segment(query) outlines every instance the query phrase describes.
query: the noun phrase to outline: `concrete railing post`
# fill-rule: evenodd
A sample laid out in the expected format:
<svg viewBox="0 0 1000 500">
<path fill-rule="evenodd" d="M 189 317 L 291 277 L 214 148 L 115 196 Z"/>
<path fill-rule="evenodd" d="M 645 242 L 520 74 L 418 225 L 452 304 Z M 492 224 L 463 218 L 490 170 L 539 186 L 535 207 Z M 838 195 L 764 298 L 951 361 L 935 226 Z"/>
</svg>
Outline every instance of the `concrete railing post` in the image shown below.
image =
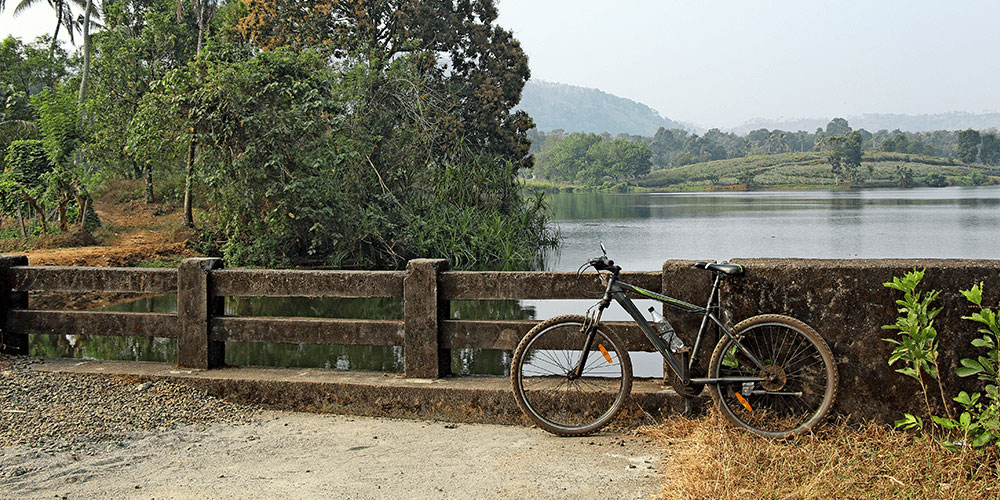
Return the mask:
<svg viewBox="0 0 1000 500">
<path fill-rule="evenodd" d="M 216 258 L 190 258 L 182 260 L 178 269 L 177 308 L 179 326 L 178 345 L 178 365 L 182 367 L 205 369 L 222 366 L 224 362 L 224 342 L 211 341 L 209 336 L 211 317 L 224 314 L 224 298 L 212 298 L 209 294 L 210 271 L 223 268 L 223 260 Z"/>
<path fill-rule="evenodd" d="M 450 374 L 451 357 L 450 350 L 441 348 L 440 326 L 449 313 L 448 303 L 440 299 L 439 292 L 439 273 L 449 269 L 447 261 L 436 259 L 414 259 L 407 264 L 407 273 L 404 279 L 404 329 L 405 333 L 404 352 L 404 368 L 406 377 L 429 378 L 438 378 Z"/>
<path fill-rule="evenodd" d="M 712 273 L 693 267 L 694 261 L 682 260 L 668 260 L 662 265 L 661 290 L 664 295 L 678 298 L 702 306 L 706 303 L 711 290 Z M 691 348 L 701 324 L 702 316 L 692 314 L 678 314 L 676 310 L 663 305 L 660 312 L 668 319 L 675 330 L 680 333 L 683 341 Z M 714 329 L 710 328 L 708 334 L 703 338 L 697 354 L 697 359 L 701 361 L 701 366 L 696 368 L 696 372 L 700 371 L 699 375 L 704 373 L 707 369 L 708 361 L 718 339 L 711 335 Z M 665 360 L 663 364 L 664 374 L 664 381 L 668 381 L 672 373 Z"/>
<path fill-rule="evenodd" d="M 29 345 L 27 333 L 11 331 L 9 327 L 10 321 L 10 310 L 15 309 L 28 309 L 28 296 L 26 292 L 14 292 L 9 269 L 16 266 L 28 266 L 28 258 L 23 255 L 2 255 L 0 259 L 0 302 L 0 341 L 0 352 L 7 354 L 28 354 Z"/>
</svg>

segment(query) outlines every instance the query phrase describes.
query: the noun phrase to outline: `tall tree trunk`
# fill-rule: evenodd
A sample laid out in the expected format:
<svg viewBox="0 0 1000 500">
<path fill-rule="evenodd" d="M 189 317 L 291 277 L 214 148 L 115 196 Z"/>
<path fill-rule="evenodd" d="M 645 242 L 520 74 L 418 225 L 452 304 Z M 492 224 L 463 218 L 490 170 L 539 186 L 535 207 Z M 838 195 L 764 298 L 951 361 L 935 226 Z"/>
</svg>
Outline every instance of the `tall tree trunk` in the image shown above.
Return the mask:
<svg viewBox="0 0 1000 500">
<path fill-rule="evenodd" d="M 147 204 L 151 204 L 154 202 L 152 169 L 151 164 L 147 163 L 145 167 L 145 173 L 144 177 L 145 181 L 145 191 L 146 193 L 145 200 Z"/>
<path fill-rule="evenodd" d="M 80 214 L 78 217 L 78 223 L 81 230 L 86 230 L 87 214 L 90 204 L 91 200 L 89 196 L 82 199 L 82 203 L 78 199 L 78 204 L 80 207 Z"/>
<path fill-rule="evenodd" d="M 58 214 L 59 228 L 62 233 L 68 231 L 68 227 L 66 215 L 66 207 L 68 200 L 62 199 L 57 203 Z"/>
<path fill-rule="evenodd" d="M 26 228 L 22 211 L 22 208 L 19 203 L 17 209 L 17 213 L 20 230 L 21 238 L 27 238 Z"/>
<path fill-rule="evenodd" d="M 197 143 L 194 139 L 190 139 L 186 165 L 186 172 L 184 198 L 184 224 L 188 227 L 194 227 L 192 208 L 193 202 L 192 184 L 193 166 L 196 153 Z M 196 60 L 200 62 L 200 55 L 202 48 L 205 27 L 204 18 L 205 8 L 203 0 L 194 0 L 200 3 L 197 8 L 198 34 L 196 52 Z"/>
<path fill-rule="evenodd" d="M 194 227 L 193 219 L 192 204 L 193 204 L 192 185 L 193 166 L 197 144 L 193 139 L 189 144 L 186 166 L 186 170 L 184 202 L 184 224 L 188 227 Z"/>
<path fill-rule="evenodd" d="M 87 0 L 84 13 L 83 24 L 84 58 L 79 92 L 78 97 L 78 102 L 82 103 L 85 97 L 89 78 L 91 51 L 91 43 L 89 33 L 91 12 L 93 5 L 93 0 Z"/>
</svg>

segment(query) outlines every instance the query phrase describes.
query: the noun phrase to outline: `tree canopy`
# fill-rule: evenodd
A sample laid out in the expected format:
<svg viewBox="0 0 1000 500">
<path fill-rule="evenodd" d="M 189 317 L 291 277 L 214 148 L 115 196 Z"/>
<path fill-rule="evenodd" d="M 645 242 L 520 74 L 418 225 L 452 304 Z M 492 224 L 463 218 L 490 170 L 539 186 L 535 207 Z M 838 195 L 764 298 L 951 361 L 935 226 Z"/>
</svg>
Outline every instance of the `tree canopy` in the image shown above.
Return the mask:
<svg viewBox="0 0 1000 500">
<path fill-rule="evenodd" d="M 510 111 L 520 100 L 522 88 L 530 75 L 526 56 L 511 32 L 493 24 L 498 14 L 493 0 L 437 0 L 428 2 L 415 0 L 356 0 L 308 2 L 299 0 L 246 0 L 246 14 L 239 20 L 238 29 L 251 43 L 264 49 L 286 46 L 296 48 L 313 48 L 330 54 L 333 59 L 349 66 L 359 61 L 370 67 L 370 76 L 385 72 L 401 58 L 408 60 L 426 87 L 425 92 L 436 94 L 441 105 L 435 112 L 438 124 L 447 131 L 449 140 L 461 140 L 474 151 L 499 155 L 524 167 L 530 167 L 529 144 L 526 133 L 534 124 L 524 111 Z M 386 83 L 371 79 L 372 86 Z"/>
</svg>

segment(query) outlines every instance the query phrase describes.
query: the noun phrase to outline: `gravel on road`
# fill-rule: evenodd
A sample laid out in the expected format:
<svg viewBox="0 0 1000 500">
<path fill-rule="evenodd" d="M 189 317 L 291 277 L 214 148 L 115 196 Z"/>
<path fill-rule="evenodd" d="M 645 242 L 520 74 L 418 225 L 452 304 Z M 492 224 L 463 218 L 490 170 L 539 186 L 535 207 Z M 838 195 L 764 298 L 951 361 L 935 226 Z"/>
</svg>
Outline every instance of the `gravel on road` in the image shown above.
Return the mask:
<svg viewBox="0 0 1000 500">
<path fill-rule="evenodd" d="M 66 450 L 84 442 L 121 441 L 138 432 L 160 432 L 185 425 L 204 425 L 212 423 L 235 423 L 248 422 L 261 411 L 257 408 L 230 403 L 189 387 L 166 381 L 144 382 L 123 377 L 105 377 L 50 373 L 31 370 L 30 365 L 39 362 L 36 358 L 3 355 L 0 359 L 0 448 L 13 445 L 25 445 L 51 450 Z"/>
</svg>

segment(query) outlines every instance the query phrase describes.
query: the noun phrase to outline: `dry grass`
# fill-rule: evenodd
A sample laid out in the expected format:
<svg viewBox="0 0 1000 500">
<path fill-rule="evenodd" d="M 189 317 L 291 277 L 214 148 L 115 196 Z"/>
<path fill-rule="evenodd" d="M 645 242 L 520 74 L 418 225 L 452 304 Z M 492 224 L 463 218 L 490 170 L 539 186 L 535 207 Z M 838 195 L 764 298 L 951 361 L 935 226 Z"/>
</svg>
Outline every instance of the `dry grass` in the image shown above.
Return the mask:
<svg viewBox="0 0 1000 500">
<path fill-rule="evenodd" d="M 870 424 L 861 426 L 829 425 L 812 434 L 787 442 L 769 441 L 728 426 L 714 414 L 694 419 L 671 418 L 665 427 L 647 430 L 666 452 L 665 477 L 660 499 L 760 499 L 895 498 L 1000 499 L 1000 461 L 994 452 L 988 455 L 975 451 L 949 452 L 930 439 L 914 439 L 914 435 L 895 431 L 886 425 Z"/>
</svg>

